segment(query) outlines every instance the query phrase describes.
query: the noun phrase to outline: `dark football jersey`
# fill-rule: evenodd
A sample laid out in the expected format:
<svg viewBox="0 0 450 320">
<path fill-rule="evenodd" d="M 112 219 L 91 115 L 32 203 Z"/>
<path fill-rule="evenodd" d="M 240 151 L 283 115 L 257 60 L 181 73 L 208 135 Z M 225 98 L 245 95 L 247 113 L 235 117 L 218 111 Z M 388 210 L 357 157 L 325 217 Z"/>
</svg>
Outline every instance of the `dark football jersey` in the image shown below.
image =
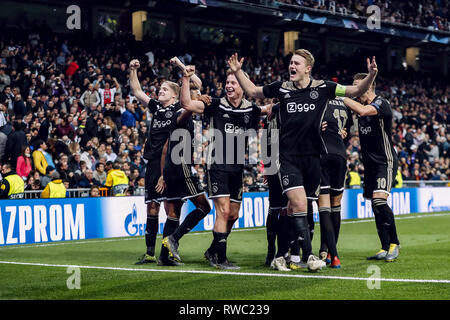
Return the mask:
<svg viewBox="0 0 450 320">
<path fill-rule="evenodd" d="M 179 101 L 164 108 L 158 100 L 151 99 L 148 105 L 150 112 L 153 114 L 150 125 L 149 132 L 145 145 L 144 158 L 148 160 L 160 159 L 164 145 L 169 135 L 171 127 L 176 122 L 177 112 L 181 107 Z"/>
<path fill-rule="evenodd" d="M 245 162 L 245 150 L 247 150 L 249 129 L 254 129 L 255 135 L 261 112 L 259 107 L 244 98 L 238 107 L 234 107 L 226 98 L 213 98 L 212 102 L 209 106 L 205 106 L 204 115 L 209 118 L 209 133 L 211 138 L 208 147 L 207 163 L 208 169 L 233 172 L 242 170 Z"/>
<path fill-rule="evenodd" d="M 327 107 L 323 120 L 327 122 L 327 127 L 325 131 L 322 131 L 322 137 L 325 143 L 326 148 L 329 154 L 336 154 L 341 156 L 346 160 L 346 150 L 344 141 L 341 136 L 340 131 L 345 128 L 348 134 L 350 133 L 350 129 L 353 125 L 353 121 L 351 111 L 347 108 L 342 100 L 338 99 L 334 99 L 329 101 Z"/>
<path fill-rule="evenodd" d="M 280 107 L 279 112 L 280 116 L 280 156 L 295 156 L 318 155 L 327 151 L 321 135 L 321 123 L 323 119 L 328 100 L 333 99 L 337 96 L 337 92 L 338 84 L 328 81 L 323 81 L 311 80 L 308 86 L 302 89 L 297 88 L 292 81 L 283 82 L 277 81 L 263 87 L 264 96 L 268 98 L 278 98 L 280 102 Z"/>
<path fill-rule="evenodd" d="M 368 116 L 358 117 L 358 125 L 362 159 L 365 165 L 387 165 L 392 167 L 397 161 L 397 155 L 393 146 L 392 139 L 392 110 L 388 101 L 380 96 L 376 96 L 370 105 L 374 106 L 377 110 L 378 114 L 374 116 Z"/>
<path fill-rule="evenodd" d="M 165 158 L 164 177 L 173 179 L 178 178 L 182 179 L 187 175 L 182 170 L 191 170 L 193 150 L 194 128 L 194 124 L 192 115 L 180 124 L 177 120 L 171 127 L 168 143 L 167 153 Z M 184 112 L 188 112 L 183 109 L 179 109 L 176 116 L 178 117 Z"/>
</svg>

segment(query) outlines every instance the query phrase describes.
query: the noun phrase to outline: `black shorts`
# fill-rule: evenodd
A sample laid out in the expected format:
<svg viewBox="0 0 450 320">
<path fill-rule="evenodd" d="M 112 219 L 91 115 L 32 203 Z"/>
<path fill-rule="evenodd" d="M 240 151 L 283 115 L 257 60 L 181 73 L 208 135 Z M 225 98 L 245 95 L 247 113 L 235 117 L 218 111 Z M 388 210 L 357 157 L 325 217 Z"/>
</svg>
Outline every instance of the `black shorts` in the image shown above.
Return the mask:
<svg viewBox="0 0 450 320">
<path fill-rule="evenodd" d="M 321 156 L 320 162 L 321 166 L 321 181 L 320 194 L 329 194 L 332 196 L 337 196 L 343 193 L 345 182 L 347 170 L 346 161 L 342 156 L 334 154 L 326 154 Z"/>
<path fill-rule="evenodd" d="M 269 205 L 271 209 L 279 209 L 286 208 L 287 206 L 288 200 L 286 194 L 283 194 L 283 191 L 281 185 L 280 176 L 277 174 L 273 175 L 270 175 L 266 176 L 267 182 L 268 182 L 269 194 Z"/>
<path fill-rule="evenodd" d="M 230 197 L 230 201 L 237 202 L 242 202 L 243 182 L 243 171 L 233 171 L 209 170 L 207 171 L 208 181 L 208 197 L 211 199 L 221 197 Z"/>
<path fill-rule="evenodd" d="M 145 203 L 155 202 L 160 203 L 166 198 L 165 191 L 161 194 L 156 191 L 155 188 L 161 175 L 160 159 L 155 160 L 151 160 L 147 163 L 146 167 L 145 178 Z"/>
<path fill-rule="evenodd" d="M 287 191 L 299 188 L 304 188 L 308 199 L 317 200 L 319 195 L 321 174 L 320 171 L 320 156 L 293 156 L 285 157 L 280 154 L 280 170 L 283 193 L 286 193 Z"/>
<path fill-rule="evenodd" d="M 364 163 L 364 191 L 363 196 L 368 199 L 372 199 L 373 193 L 376 192 L 381 192 L 389 194 L 394 184 L 395 178 L 397 172 L 398 166 L 396 161 L 394 166 L 371 164 Z"/>
<path fill-rule="evenodd" d="M 182 200 L 185 201 L 189 199 L 200 195 L 206 193 L 198 177 L 193 175 L 190 166 L 181 165 L 183 174 L 177 177 L 171 176 L 165 178 L 166 186 L 166 196 L 168 201 Z"/>
</svg>

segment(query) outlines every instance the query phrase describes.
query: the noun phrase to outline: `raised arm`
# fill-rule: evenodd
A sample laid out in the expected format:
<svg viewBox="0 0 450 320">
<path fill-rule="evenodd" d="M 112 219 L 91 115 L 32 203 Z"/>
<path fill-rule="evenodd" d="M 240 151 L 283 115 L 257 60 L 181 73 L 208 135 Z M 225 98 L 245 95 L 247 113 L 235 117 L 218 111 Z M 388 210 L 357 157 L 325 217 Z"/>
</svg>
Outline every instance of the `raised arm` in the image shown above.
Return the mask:
<svg viewBox="0 0 450 320">
<path fill-rule="evenodd" d="M 137 70 L 140 66 L 139 62 L 136 58 L 130 62 L 129 68 L 130 66 L 130 86 L 134 96 L 143 104 L 147 107 L 150 100 L 150 98 L 142 91 L 137 74 Z"/>
<path fill-rule="evenodd" d="M 349 98 L 343 97 L 345 98 L 341 98 L 346 106 L 354 112 L 360 116 L 370 116 L 377 115 L 378 113 L 377 109 L 373 106 L 371 105 L 367 105 L 365 106 L 356 101 L 353 100 Z"/>
<path fill-rule="evenodd" d="M 251 98 L 261 99 L 265 98 L 263 91 L 263 87 L 255 85 L 244 73 L 241 68 L 244 60 L 244 58 L 238 59 L 237 52 L 229 58 L 228 63 L 229 67 L 236 77 L 237 80 L 247 96 Z"/>
<path fill-rule="evenodd" d="M 377 75 L 378 71 L 377 65 L 375 60 L 375 56 L 374 56 L 371 62 L 369 58 L 367 58 L 367 61 L 368 75 L 356 85 L 346 86 L 345 89 L 345 97 L 351 97 L 349 98 L 358 97 L 364 94 L 369 89 Z"/>
<path fill-rule="evenodd" d="M 195 72 L 195 66 L 187 66 L 183 72 L 183 76 L 181 89 L 180 96 L 180 103 L 182 107 L 188 111 L 199 113 L 203 113 L 205 106 L 204 102 L 193 100 L 191 99 L 190 90 L 190 78 Z"/>
<path fill-rule="evenodd" d="M 121 87 L 118 81 L 117 82 L 117 78 L 113 77 L 112 80 L 113 78 L 114 85 L 117 90 L 118 93 L 122 92 L 121 91 Z"/>
<path fill-rule="evenodd" d="M 186 66 L 180 61 L 178 57 L 173 57 L 170 61 L 171 64 L 177 66 L 182 70 L 183 74 L 186 69 Z M 194 73 L 190 78 L 191 81 L 200 89 L 202 86 L 202 82 L 200 78 Z"/>
</svg>

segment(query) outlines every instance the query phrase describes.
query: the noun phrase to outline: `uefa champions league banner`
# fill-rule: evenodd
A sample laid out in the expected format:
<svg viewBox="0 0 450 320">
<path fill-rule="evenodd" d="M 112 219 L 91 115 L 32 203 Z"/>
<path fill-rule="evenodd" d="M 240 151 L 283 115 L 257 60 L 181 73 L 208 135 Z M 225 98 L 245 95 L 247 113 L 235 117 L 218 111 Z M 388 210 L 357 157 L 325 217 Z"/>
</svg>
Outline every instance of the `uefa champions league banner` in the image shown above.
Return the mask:
<svg viewBox="0 0 450 320">
<path fill-rule="evenodd" d="M 11 245 L 54 242 L 72 240 L 136 236 L 144 236 L 146 223 L 146 205 L 143 197 L 108 197 L 104 198 L 33 199 L 15 200 L 0 200 L 0 246 Z M 450 211 L 450 187 L 437 187 L 435 188 L 416 188 L 394 189 L 391 193 L 388 202 L 395 215 L 414 213 Z M 261 193 L 244 193 L 238 219 L 233 228 L 265 227 L 269 204 L 267 191 Z M 361 189 L 350 189 L 344 191 L 342 203 L 342 219 L 353 219 L 373 217 L 370 201 L 363 198 Z M 215 218 L 215 211 L 210 200 L 212 210 L 192 231 L 209 231 L 213 229 Z M 194 209 L 194 205 L 189 201 L 182 207 L 181 222 L 188 213 Z M 159 216 L 159 233 L 162 233 L 166 217 L 163 204 Z M 317 206 L 315 205 L 315 220 L 318 221 Z"/>
</svg>

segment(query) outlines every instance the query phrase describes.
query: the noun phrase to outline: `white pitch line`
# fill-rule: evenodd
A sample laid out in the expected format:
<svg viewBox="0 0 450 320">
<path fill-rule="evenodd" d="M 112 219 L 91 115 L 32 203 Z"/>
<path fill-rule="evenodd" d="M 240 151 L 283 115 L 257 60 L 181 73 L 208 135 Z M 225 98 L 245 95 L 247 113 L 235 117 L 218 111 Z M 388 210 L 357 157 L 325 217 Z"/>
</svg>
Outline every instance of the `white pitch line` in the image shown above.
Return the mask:
<svg viewBox="0 0 450 320">
<path fill-rule="evenodd" d="M 63 268 L 76 267 L 82 269 L 97 269 L 102 270 L 125 271 L 148 272 L 186 273 L 197 274 L 223 275 L 232 276 L 246 276 L 269 277 L 300 278 L 334 280 L 372 281 L 396 282 L 411 283 L 427 283 L 450 284 L 450 280 L 416 279 L 403 279 L 381 278 L 370 278 L 356 277 L 334 276 L 310 275 L 289 274 L 283 273 L 259 273 L 223 271 L 190 270 L 170 269 L 146 269 L 130 268 L 110 267 L 92 266 L 70 265 L 49 264 L 7 261 L 0 261 L 0 264 L 4 264 L 23 265 L 45 267 L 58 267 Z"/>
<path fill-rule="evenodd" d="M 0 247 L 0 250 L 11 249 L 15 249 L 35 247 L 47 247 L 54 246 L 71 245 L 86 244 L 108 242 L 112 242 L 134 240 L 139 240 L 144 236 L 134 236 L 132 237 L 122 237 L 118 238 L 108 239 L 77 241 L 70 241 L 50 243 L 34 244 L 13 245 L 9 245 Z M 395 216 L 395 221 L 399 220 L 412 219 L 432 217 L 445 216 L 450 215 L 450 213 L 437 213 L 435 214 L 425 214 L 406 216 Z M 364 220 L 342 221 L 341 224 L 352 224 L 373 222 L 375 218 L 364 218 Z M 232 233 L 236 232 L 255 231 L 265 230 L 265 227 L 253 227 L 251 228 L 233 229 Z M 186 236 L 192 236 L 203 235 L 208 231 L 203 231 L 201 232 L 194 232 L 186 234 Z M 158 234 L 157 238 L 161 238 L 162 235 Z"/>
</svg>

